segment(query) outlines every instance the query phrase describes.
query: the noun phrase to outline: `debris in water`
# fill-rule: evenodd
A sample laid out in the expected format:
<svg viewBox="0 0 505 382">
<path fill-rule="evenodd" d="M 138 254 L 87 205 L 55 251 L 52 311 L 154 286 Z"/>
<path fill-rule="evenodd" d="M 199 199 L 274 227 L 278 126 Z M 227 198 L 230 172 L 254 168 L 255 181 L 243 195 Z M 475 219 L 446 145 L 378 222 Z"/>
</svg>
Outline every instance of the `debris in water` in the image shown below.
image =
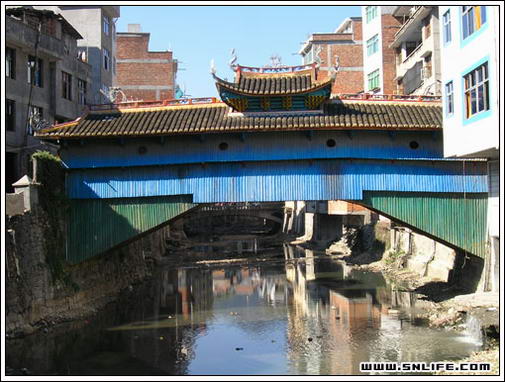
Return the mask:
<svg viewBox="0 0 505 382">
<path fill-rule="evenodd" d="M 243 350 L 243 347 L 236 347 L 235 349 L 236 351 L 240 351 Z"/>
<path fill-rule="evenodd" d="M 313 339 L 314 338 L 310 337 L 308 339 L 309 342 L 313 341 Z"/>
</svg>

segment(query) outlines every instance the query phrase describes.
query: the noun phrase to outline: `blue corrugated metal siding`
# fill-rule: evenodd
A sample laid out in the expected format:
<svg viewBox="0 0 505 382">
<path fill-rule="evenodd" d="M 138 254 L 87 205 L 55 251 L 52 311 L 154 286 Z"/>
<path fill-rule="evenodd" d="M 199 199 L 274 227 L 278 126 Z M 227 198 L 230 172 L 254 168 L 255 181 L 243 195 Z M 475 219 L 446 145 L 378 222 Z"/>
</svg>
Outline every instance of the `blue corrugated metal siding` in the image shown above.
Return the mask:
<svg viewBox="0 0 505 382">
<path fill-rule="evenodd" d="M 195 136 L 164 137 L 163 144 L 160 139 L 135 139 L 135 141 L 125 140 L 124 145 L 120 145 L 118 141 L 97 140 L 90 144 L 69 147 L 61 150 L 62 160 L 68 168 L 81 168 L 138 166 L 191 163 L 313 159 L 335 158 L 378 159 L 390 159 L 443 158 L 442 140 L 441 132 L 413 132 L 399 131 L 390 134 L 382 131 L 353 131 L 350 136 L 344 131 L 315 131 L 309 141 L 306 131 L 286 133 L 248 133 L 241 138 L 239 134 L 207 134 L 202 142 Z M 223 151 L 218 148 L 220 142 L 228 142 L 228 149 Z M 420 146 L 413 150 L 408 144 L 415 140 Z M 326 143 L 330 138 L 335 141 L 335 147 L 328 147 Z M 147 148 L 147 152 L 139 154 L 140 146 Z"/>
<path fill-rule="evenodd" d="M 355 160 L 317 160 L 313 161 L 260 162 L 223 164 L 217 163 L 203 165 L 136 167 L 117 169 L 91 169 L 70 171 L 67 180 L 68 197 L 76 199 L 121 198 L 192 194 L 194 203 L 303 200 L 361 200 L 363 191 L 436 192 L 453 192 L 482 193 L 487 192 L 487 172 L 485 162 L 466 163 L 450 161 L 377 161 Z"/>
<path fill-rule="evenodd" d="M 67 238 L 67 260 L 72 263 L 76 263 L 106 251 L 118 245 L 171 219 L 195 206 L 190 195 L 181 195 L 150 198 L 100 199 L 86 200 L 70 200 L 70 212 Z"/>
<path fill-rule="evenodd" d="M 486 244 L 487 240 L 487 194 L 455 194 L 447 193 L 443 194 L 427 193 L 372 192 L 365 192 L 363 202 L 367 205 L 417 228 L 471 253 L 484 258 L 487 250 Z"/>
</svg>

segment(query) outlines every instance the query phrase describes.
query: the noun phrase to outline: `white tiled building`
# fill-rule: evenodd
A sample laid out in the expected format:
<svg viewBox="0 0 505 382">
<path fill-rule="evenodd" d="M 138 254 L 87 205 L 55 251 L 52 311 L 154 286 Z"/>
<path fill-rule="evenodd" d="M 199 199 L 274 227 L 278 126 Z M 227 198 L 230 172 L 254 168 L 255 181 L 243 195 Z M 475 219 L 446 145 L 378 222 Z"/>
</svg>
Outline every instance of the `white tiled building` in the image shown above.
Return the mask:
<svg viewBox="0 0 505 382">
<path fill-rule="evenodd" d="M 491 254 L 490 262 L 493 288 L 498 288 L 499 230 L 499 149 L 500 144 L 499 95 L 500 91 L 499 82 L 498 40 L 499 32 L 499 6 L 478 6 L 439 6 L 440 28 L 440 46 L 441 52 L 444 129 L 444 153 L 445 157 L 470 158 L 483 158 L 488 160 L 489 177 L 488 230 L 490 238 Z"/>
</svg>

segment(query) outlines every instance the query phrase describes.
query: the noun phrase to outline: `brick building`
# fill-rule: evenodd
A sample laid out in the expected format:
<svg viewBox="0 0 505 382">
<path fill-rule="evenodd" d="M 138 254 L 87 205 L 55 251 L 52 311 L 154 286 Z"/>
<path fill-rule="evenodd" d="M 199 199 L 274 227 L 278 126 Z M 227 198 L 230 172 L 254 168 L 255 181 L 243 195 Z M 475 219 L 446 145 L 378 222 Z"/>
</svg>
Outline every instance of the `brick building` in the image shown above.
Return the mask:
<svg viewBox="0 0 505 382">
<path fill-rule="evenodd" d="M 315 61 L 319 56 L 320 62 L 319 74 L 321 79 L 328 77 L 330 67 L 335 66 L 335 58 L 338 56 L 339 67 L 335 82 L 333 84 L 332 91 L 332 95 L 344 93 L 358 93 L 363 91 L 363 58 L 361 17 L 353 17 L 345 19 L 334 33 L 316 33 L 311 35 L 309 39 L 305 42 L 299 53 L 302 57 L 303 64 L 309 64 Z"/>
<path fill-rule="evenodd" d="M 139 24 L 128 24 L 128 32 L 121 32 L 117 33 L 117 86 L 121 88 L 128 100 L 143 100 L 145 101 L 171 99 L 175 98 L 175 83 L 177 67 L 177 60 L 173 60 L 173 53 L 170 51 L 148 51 L 150 33 L 142 33 Z"/>
<path fill-rule="evenodd" d="M 396 54 L 395 49 L 391 47 L 396 35 L 402 24 L 398 18 L 394 17 L 393 13 L 397 7 L 395 6 L 362 6 L 363 26 L 363 56 L 364 78 L 364 91 L 383 94 L 394 94 L 397 92 L 396 70 Z"/>
</svg>

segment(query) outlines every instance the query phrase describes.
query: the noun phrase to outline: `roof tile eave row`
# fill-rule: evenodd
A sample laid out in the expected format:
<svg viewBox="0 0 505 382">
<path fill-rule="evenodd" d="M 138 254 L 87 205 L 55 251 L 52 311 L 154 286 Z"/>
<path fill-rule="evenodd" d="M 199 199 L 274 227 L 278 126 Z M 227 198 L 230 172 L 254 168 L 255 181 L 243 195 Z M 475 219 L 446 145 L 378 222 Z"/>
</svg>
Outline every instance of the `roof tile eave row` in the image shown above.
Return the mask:
<svg viewBox="0 0 505 382">
<path fill-rule="evenodd" d="M 118 113 L 114 115 L 89 115 L 75 124 L 56 129 L 52 128 L 35 133 L 39 138 L 50 139 L 63 139 L 100 137 L 147 136 L 212 133 L 216 132 L 265 131 L 287 131 L 300 129 L 311 130 L 329 129 L 366 130 L 440 130 L 442 126 L 441 106 L 417 107 L 413 105 L 372 104 L 365 102 L 358 104 L 326 104 L 322 114 L 305 114 L 297 112 L 272 115 L 260 112 L 255 114 L 230 116 L 228 107 L 224 104 L 218 107 L 206 107 L 193 108 L 183 107 L 152 111 Z"/>
</svg>

